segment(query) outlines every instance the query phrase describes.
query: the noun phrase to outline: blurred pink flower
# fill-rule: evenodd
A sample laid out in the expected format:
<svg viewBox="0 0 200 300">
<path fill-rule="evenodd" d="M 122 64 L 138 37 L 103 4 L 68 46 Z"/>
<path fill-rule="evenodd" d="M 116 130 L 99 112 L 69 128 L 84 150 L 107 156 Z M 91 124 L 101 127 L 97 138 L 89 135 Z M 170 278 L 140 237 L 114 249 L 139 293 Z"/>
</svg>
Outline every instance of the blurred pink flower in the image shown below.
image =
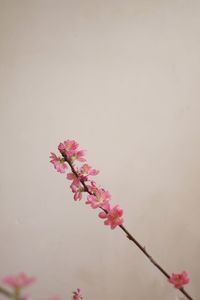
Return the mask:
<svg viewBox="0 0 200 300">
<path fill-rule="evenodd" d="M 4 277 L 3 280 L 3 282 L 13 288 L 22 288 L 26 287 L 34 282 L 35 282 L 35 277 L 29 277 L 27 276 L 23 273 L 19 273 L 18 275 L 14 276 L 13 275 Z"/>
<path fill-rule="evenodd" d="M 77 287 L 77 291 L 73 292 L 73 300 L 81 300 L 82 298 L 80 291 L 79 287 L 78 289 Z"/>
<path fill-rule="evenodd" d="M 85 154 L 86 151 L 84 150 L 80 150 L 74 153 L 74 154 L 70 156 L 70 159 L 73 161 L 77 160 L 81 162 L 85 162 L 87 160 L 84 158 Z"/>
<path fill-rule="evenodd" d="M 108 219 L 104 221 L 105 226 L 106 225 L 110 225 L 112 230 L 113 229 L 117 227 L 117 226 L 122 224 L 123 223 L 123 219 L 121 218 L 123 214 L 123 210 L 117 205 L 112 208 L 109 208 L 109 205 L 108 208 L 106 210 L 108 211 L 106 212 L 101 212 L 99 213 L 99 217 L 103 219 Z"/>
<path fill-rule="evenodd" d="M 78 177 L 73 173 L 68 173 L 66 177 L 68 180 L 72 180 L 72 184 L 70 185 L 79 185 L 80 184 L 80 180 L 79 177 Z"/>
<path fill-rule="evenodd" d="M 93 176 L 97 175 L 99 172 L 98 170 L 92 169 L 92 167 L 87 164 L 83 164 L 80 169 L 80 174 L 84 176 L 92 175 Z"/>
<path fill-rule="evenodd" d="M 57 172 L 61 173 L 65 173 L 66 168 L 67 170 L 67 165 L 64 160 L 63 158 L 57 156 L 53 153 L 51 151 L 50 161 L 54 166 L 54 167 L 57 171 Z"/>
<path fill-rule="evenodd" d="M 184 271 L 183 272 L 179 274 L 174 274 L 173 272 L 170 278 L 169 277 L 169 282 L 173 284 L 175 288 L 179 288 L 178 289 L 182 287 L 184 285 L 188 283 L 189 283 L 188 273 Z"/>
<path fill-rule="evenodd" d="M 70 187 L 72 191 L 74 194 L 74 199 L 75 201 L 83 199 L 82 198 L 82 194 L 84 191 L 85 190 L 84 187 L 80 186 L 82 185 L 77 185 L 71 184 Z"/>
</svg>

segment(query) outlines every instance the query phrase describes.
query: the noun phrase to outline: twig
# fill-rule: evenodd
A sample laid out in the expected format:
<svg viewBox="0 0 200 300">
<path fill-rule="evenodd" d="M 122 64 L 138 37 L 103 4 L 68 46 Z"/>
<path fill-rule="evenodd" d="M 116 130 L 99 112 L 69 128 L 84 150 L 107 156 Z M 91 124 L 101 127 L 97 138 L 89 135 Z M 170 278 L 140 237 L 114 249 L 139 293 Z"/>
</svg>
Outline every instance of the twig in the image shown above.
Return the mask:
<svg viewBox="0 0 200 300">
<path fill-rule="evenodd" d="M 170 275 L 162 268 L 160 264 L 157 263 L 147 251 L 146 248 L 141 245 L 129 232 L 123 225 L 119 225 L 119 226 L 124 233 L 125 233 L 127 238 L 135 244 L 143 253 L 156 268 L 168 279 L 170 278 Z M 78 178 L 79 178 L 79 176 L 73 165 L 73 164 L 69 158 L 61 151 L 60 151 L 64 159 L 69 165 L 74 175 Z M 182 286 L 181 288 L 177 288 L 179 289 L 181 293 L 185 295 L 187 299 L 192 300 L 194 300 L 185 290 Z M 83 180 L 80 180 L 80 181 L 84 188 L 84 191 L 91 195 L 93 195 L 94 194 L 90 192 L 87 186 Z M 101 208 L 104 212 L 108 212 L 105 209 Z"/>
<path fill-rule="evenodd" d="M 5 289 L 6 288 L 0 287 L 0 293 L 9 298 L 10 298 L 14 299 L 14 295 L 10 292 Z"/>
</svg>

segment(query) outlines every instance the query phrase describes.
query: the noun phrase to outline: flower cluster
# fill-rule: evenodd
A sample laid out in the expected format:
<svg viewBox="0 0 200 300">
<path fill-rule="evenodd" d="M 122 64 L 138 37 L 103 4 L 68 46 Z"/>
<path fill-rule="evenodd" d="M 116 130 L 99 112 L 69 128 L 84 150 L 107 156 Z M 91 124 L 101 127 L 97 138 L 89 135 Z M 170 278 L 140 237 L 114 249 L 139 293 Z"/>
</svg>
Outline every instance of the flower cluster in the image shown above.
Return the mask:
<svg viewBox="0 0 200 300">
<path fill-rule="evenodd" d="M 189 281 L 189 280 L 187 272 L 183 271 L 183 272 L 179 274 L 174 274 L 173 272 L 169 279 L 169 282 L 173 284 L 175 288 L 179 288 L 178 289 L 182 287 L 184 285 L 190 282 Z"/>
<path fill-rule="evenodd" d="M 83 162 L 87 160 L 84 158 L 85 154 L 85 150 L 78 150 L 79 144 L 73 140 L 66 140 L 68 141 L 64 141 L 64 143 L 61 143 L 58 145 L 58 149 L 62 155 L 64 154 L 66 156 L 73 162 L 73 161 L 77 160 L 81 162 Z"/>
<path fill-rule="evenodd" d="M 111 197 L 110 193 L 101 187 L 97 186 L 96 182 L 90 176 L 96 176 L 99 172 L 98 170 L 94 169 L 86 163 L 85 154 L 85 150 L 79 150 L 79 145 L 76 141 L 72 140 L 67 140 L 57 146 L 62 156 L 61 157 L 51 152 L 50 161 L 56 170 L 61 173 L 66 173 L 67 167 L 67 162 L 71 168 L 71 172 L 67 173 L 66 178 L 71 181 L 70 187 L 75 201 L 83 199 L 83 194 L 87 192 L 86 204 L 89 204 L 93 209 L 100 208 L 104 211 L 98 214 L 100 218 L 105 219 L 104 224 L 110 226 L 112 230 L 118 226 L 123 224 L 123 210 L 117 205 L 111 207 L 110 200 L 111 202 Z M 84 164 L 79 166 L 75 165 L 76 161 Z"/>
</svg>

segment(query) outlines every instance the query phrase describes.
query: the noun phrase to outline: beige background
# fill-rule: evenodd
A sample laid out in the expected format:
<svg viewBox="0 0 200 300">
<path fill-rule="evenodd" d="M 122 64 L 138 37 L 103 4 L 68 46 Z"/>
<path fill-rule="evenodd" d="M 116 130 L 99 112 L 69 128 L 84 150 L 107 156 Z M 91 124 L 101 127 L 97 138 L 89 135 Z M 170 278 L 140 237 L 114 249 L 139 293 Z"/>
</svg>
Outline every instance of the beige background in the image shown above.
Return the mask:
<svg viewBox="0 0 200 300">
<path fill-rule="evenodd" d="M 120 230 L 110 231 L 97 216 L 97 212 L 81 203 L 75 203 L 69 190 L 69 184 L 64 177 L 54 171 L 49 162 L 49 151 L 56 151 L 57 144 L 67 138 L 75 138 L 84 149 L 88 149 L 88 162 L 101 171 L 97 181 L 110 191 L 113 197 L 113 203 L 119 203 L 124 209 L 125 225 L 169 272 L 187 270 L 191 278 L 191 283 L 186 289 L 198 300 L 200 293 L 200 272 L 199 261 L 200 247 L 199 216 L 200 136 L 199 131 L 200 95 L 200 2 L 185 0 L 129 0 L 74 0 L 70 1 L 34 0 L 0 0 L 0 102 L 1 106 L 0 125 L 1 141 L 0 166 L 1 177 L 0 224 L 0 277 L 24 271 L 29 275 L 36 275 L 39 282 L 29 289 L 33 299 L 42 300 L 58 293 L 64 299 L 70 299 L 71 291 L 78 287 L 82 289 L 85 300 L 117 300 L 126 299 L 155 300 L 182 299 L 165 279 L 125 237 Z"/>
</svg>

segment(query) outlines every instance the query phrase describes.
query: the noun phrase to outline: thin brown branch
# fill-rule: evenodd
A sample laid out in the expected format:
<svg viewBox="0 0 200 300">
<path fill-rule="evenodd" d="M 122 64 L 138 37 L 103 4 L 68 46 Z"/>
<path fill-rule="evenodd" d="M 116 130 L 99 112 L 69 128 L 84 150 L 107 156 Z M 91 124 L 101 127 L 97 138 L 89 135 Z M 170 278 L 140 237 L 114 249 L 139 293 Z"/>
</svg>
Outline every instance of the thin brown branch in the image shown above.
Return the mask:
<svg viewBox="0 0 200 300">
<path fill-rule="evenodd" d="M 0 287 L 0 294 L 2 294 L 7 297 L 13 299 L 14 299 L 14 295 L 10 292 L 4 288 L 2 287 Z"/>
<path fill-rule="evenodd" d="M 156 262 L 151 255 L 147 252 L 146 248 L 141 245 L 129 232 L 124 226 L 125 225 L 119 225 L 119 226 L 124 233 L 125 233 L 127 238 L 135 244 L 143 253 L 156 268 L 168 279 L 170 278 L 170 275 L 164 269 L 161 265 Z M 64 159 L 69 165 L 74 175 L 78 178 L 79 176 L 73 165 L 73 164 L 69 158 L 63 153 L 60 151 Z M 192 300 L 194 300 L 185 290 L 182 286 L 180 289 L 179 287 L 180 292 L 185 295 L 187 299 Z M 80 180 L 80 181 L 84 188 L 85 192 L 86 192 L 91 195 L 92 195 L 87 186 L 83 180 Z M 101 209 L 105 212 L 107 211 L 102 208 Z"/>
</svg>

